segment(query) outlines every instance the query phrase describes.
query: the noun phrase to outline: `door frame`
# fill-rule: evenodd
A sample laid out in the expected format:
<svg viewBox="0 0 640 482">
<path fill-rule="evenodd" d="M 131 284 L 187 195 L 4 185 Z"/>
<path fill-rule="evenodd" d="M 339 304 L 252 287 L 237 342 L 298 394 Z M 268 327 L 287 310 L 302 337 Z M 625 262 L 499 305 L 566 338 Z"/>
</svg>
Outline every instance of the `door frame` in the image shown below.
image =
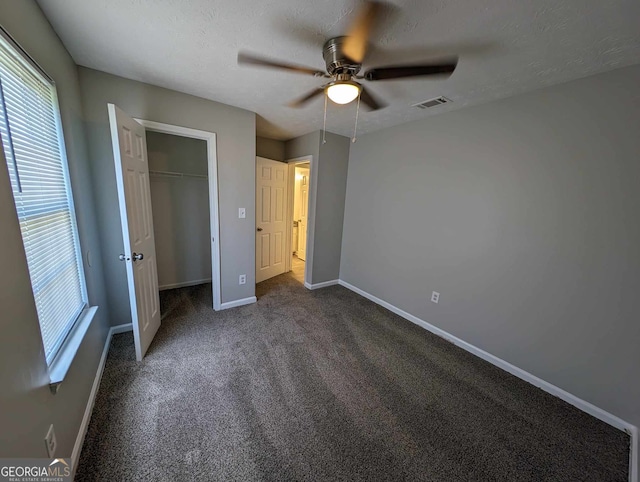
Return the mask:
<svg viewBox="0 0 640 482">
<path fill-rule="evenodd" d="M 212 265 L 212 276 L 213 308 L 217 311 L 221 310 L 221 282 L 220 259 L 220 238 L 219 215 L 218 181 L 217 158 L 216 133 L 142 119 L 136 118 L 134 119 L 147 129 L 151 131 L 197 139 L 206 141 L 207 147 L 210 221 Z"/>
<path fill-rule="evenodd" d="M 315 235 L 316 197 L 317 189 L 317 167 L 312 155 L 308 155 L 286 160 L 288 167 L 288 198 L 287 217 L 289 221 L 287 228 L 287 253 L 285 271 L 287 272 L 291 271 L 293 255 L 292 250 L 294 192 L 295 176 L 295 166 L 299 164 L 306 163 L 310 163 L 310 175 L 307 226 L 306 260 L 305 263 L 304 284 L 307 289 L 311 289 L 312 281 L 313 260 Z"/>
</svg>

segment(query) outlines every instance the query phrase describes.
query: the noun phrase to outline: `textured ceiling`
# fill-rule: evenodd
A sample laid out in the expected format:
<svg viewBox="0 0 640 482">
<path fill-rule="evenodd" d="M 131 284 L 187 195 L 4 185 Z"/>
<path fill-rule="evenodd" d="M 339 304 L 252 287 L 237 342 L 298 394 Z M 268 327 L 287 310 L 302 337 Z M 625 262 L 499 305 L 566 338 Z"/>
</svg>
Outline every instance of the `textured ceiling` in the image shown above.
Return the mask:
<svg viewBox="0 0 640 482">
<path fill-rule="evenodd" d="M 41 7 L 77 64 L 206 98 L 257 112 L 257 135 L 285 140 L 323 127 L 322 97 L 302 109 L 292 109 L 283 105 L 321 84 L 324 80 L 286 72 L 237 66 L 236 57 L 239 49 L 323 69 L 322 46 L 326 39 L 344 33 L 357 5 L 353 0 L 90 0 L 38 0 Z M 360 134 L 470 105 L 482 103 L 623 66 L 640 63 L 640 2 L 636 0 L 395 0 L 363 68 L 435 58 L 449 54 L 460 54 L 458 69 L 448 80 L 403 80 L 367 83 L 373 93 L 390 104 L 376 113 L 362 110 L 357 130 Z M 327 130 L 351 137 L 356 105 L 339 106 L 329 103 Z M 425 111 L 409 106 L 413 104 L 442 94 L 455 102 Z"/>
</svg>

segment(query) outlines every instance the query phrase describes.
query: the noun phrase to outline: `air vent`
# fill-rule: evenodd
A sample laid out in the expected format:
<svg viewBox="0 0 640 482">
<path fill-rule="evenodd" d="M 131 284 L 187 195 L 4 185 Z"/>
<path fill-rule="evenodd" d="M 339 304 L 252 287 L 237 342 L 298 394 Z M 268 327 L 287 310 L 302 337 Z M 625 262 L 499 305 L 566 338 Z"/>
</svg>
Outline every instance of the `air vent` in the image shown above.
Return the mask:
<svg viewBox="0 0 640 482">
<path fill-rule="evenodd" d="M 452 102 L 451 100 L 445 97 L 441 96 L 436 98 L 430 99 L 413 105 L 413 107 L 417 107 L 421 109 L 425 109 L 437 106 L 443 104 Z"/>
</svg>

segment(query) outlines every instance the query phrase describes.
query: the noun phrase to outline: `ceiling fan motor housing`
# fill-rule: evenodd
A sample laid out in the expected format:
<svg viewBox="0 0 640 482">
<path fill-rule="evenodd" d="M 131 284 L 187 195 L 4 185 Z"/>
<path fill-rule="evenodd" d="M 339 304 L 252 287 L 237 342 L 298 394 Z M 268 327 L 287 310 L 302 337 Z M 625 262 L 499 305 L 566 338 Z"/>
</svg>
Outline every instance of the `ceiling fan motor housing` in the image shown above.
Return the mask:
<svg viewBox="0 0 640 482">
<path fill-rule="evenodd" d="M 445 62 L 381 67 L 369 69 L 361 77 L 359 73 L 365 60 L 371 36 L 379 20 L 386 15 L 387 7 L 384 2 L 377 0 L 362 0 L 357 16 L 351 23 L 346 36 L 336 36 L 326 41 L 322 52 L 326 67 L 326 73 L 318 69 L 275 60 L 240 52 L 238 54 L 238 63 L 278 69 L 331 80 L 327 83 L 318 87 L 290 104 L 291 107 L 300 107 L 324 93 L 333 101 L 340 104 L 349 103 L 357 97 L 371 110 L 377 110 L 384 107 L 384 103 L 377 100 L 359 81 L 363 79 L 369 81 L 374 81 L 433 76 L 450 76 L 457 66 L 457 58 Z"/>
<path fill-rule="evenodd" d="M 323 55 L 326 65 L 327 72 L 332 76 L 340 74 L 356 75 L 360 71 L 361 65 L 350 60 L 343 52 L 343 44 L 346 37 L 342 36 L 330 39 L 326 42 L 323 48 Z"/>
</svg>

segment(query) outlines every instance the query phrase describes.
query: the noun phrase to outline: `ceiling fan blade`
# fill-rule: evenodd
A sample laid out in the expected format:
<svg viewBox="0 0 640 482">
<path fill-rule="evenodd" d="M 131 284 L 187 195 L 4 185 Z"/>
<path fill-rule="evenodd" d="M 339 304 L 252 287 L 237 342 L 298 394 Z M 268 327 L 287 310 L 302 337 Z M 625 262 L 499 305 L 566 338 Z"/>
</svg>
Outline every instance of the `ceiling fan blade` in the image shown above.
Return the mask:
<svg viewBox="0 0 640 482">
<path fill-rule="evenodd" d="M 360 97 L 360 101 L 366 105 L 370 110 L 378 110 L 383 108 L 387 105 L 385 103 L 373 97 L 369 91 L 363 87 L 361 87 Z"/>
<path fill-rule="evenodd" d="M 293 72 L 311 75 L 318 77 L 320 76 L 325 77 L 326 73 L 322 71 L 308 67 L 285 63 L 246 53 L 239 52 L 237 58 L 238 64 L 253 65 L 263 67 L 292 71 Z"/>
<path fill-rule="evenodd" d="M 403 66 L 375 68 L 369 70 L 364 74 L 364 78 L 369 81 L 386 80 L 411 77 L 442 75 L 449 76 L 455 69 L 457 65 L 457 59 L 453 61 L 440 64 L 423 65 Z"/>
<path fill-rule="evenodd" d="M 325 92 L 326 84 L 313 90 L 304 96 L 289 103 L 289 107 L 295 108 L 299 108 L 301 107 L 315 97 Z"/>
<path fill-rule="evenodd" d="M 365 57 L 370 36 L 375 23 L 381 11 L 382 3 L 375 1 L 367 1 L 361 8 L 357 16 L 346 35 L 343 47 L 344 54 L 356 63 L 362 63 Z"/>
</svg>

